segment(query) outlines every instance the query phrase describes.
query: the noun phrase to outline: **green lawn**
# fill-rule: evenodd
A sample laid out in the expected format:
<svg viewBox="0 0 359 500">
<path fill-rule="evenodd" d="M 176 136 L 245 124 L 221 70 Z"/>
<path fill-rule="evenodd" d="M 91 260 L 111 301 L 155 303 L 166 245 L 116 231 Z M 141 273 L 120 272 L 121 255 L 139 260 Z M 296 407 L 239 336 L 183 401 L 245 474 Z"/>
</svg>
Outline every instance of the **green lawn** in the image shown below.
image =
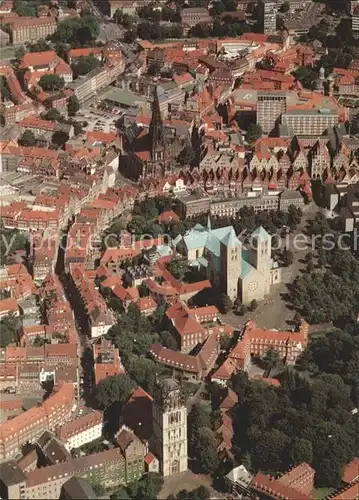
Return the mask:
<svg viewBox="0 0 359 500">
<path fill-rule="evenodd" d="M 315 499 L 318 500 L 323 500 L 329 496 L 333 491 L 336 491 L 332 488 L 317 488 L 315 491 Z"/>
</svg>

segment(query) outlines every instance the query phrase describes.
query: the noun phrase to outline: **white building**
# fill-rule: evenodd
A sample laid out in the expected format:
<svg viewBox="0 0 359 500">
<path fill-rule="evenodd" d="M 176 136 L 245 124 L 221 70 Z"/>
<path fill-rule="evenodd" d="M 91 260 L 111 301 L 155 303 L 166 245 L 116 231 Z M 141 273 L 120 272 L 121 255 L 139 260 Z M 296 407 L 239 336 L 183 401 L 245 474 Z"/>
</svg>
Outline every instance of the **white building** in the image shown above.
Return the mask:
<svg viewBox="0 0 359 500">
<path fill-rule="evenodd" d="M 155 396 L 153 404 L 153 430 L 154 434 L 152 443 L 155 455 L 159 458 L 160 467 L 160 471 L 163 476 L 175 475 L 187 470 L 188 455 L 187 444 L 187 410 L 180 385 L 176 379 L 166 379 L 157 384 L 155 391 Z"/>
<path fill-rule="evenodd" d="M 91 412 L 61 426 L 57 427 L 56 432 L 57 437 L 61 440 L 69 451 L 75 448 L 81 447 L 85 444 L 95 440 L 102 436 L 103 420 L 103 413 L 99 411 L 91 411 Z"/>
</svg>

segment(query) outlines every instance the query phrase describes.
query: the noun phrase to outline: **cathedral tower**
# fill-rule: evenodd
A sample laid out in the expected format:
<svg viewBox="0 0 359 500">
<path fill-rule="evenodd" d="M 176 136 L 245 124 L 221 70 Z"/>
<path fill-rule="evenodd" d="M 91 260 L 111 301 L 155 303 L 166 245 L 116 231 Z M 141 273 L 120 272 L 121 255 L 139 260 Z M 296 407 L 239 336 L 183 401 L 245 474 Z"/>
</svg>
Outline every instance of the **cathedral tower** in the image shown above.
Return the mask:
<svg viewBox="0 0 359 500">
<path fill-rule="evenodd" d="M 258 271 L 264 275 L 270 271 L 271 263 L 271 237 L 265 229 L 261 226 L 252 233 L 250 240 L 249 256 L 249 260 L 253 267 L 255 267 Z"/>
<path fill-rule="evenodd" d="M 159 459 L 160 465 L 160 471 L 163 476 L 174 475 L 187 470 L 187 410 L 180 385 L 177 380 L 168 378 L 156 384 L 153 406 L 153 451 Z"/>
<path fill-rule="evenodd" d="M 241 274 L 242 246 L 235 233 L 234 229 L 231 227 L 229 232 L 221 239 L 220 248 L 221 270 L 221 281 L 225 286 L 225 292 L 233 302 L 238 297 L 238 281 Z"/>
<path fill-rule="evenodd" d="M 159 100 L 156 86 L 153 95 L 152 112 L 152 116 L 149 128 L 150 145 L 151 151 L 151 156 L 153 161 L 160 161 L 164 159 L 164 132 L 160 109 Z"/>
</svg>

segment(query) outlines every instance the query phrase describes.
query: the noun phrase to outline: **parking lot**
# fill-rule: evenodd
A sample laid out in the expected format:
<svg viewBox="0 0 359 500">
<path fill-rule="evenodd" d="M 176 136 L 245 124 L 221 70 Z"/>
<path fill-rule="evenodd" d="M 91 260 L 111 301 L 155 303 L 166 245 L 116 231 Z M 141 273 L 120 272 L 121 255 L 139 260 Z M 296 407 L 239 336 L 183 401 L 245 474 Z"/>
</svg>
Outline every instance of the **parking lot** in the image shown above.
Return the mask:
<svg viewBox="0 0 359 500">
<path fill-rule="evenodd" d="M 108 110 L 103 110 L 95 108 L 92 104 L 90 106 L 81 110 L 77 115 L 79 119 L 87 122 L 89 124 L 84 128 L 87 132 L 92 131 L 96 131 L 111 132 L 116 131 L 116 123 L 119 117 L 119 113 L 120 111 L 113 113 Z"/>
</svg>

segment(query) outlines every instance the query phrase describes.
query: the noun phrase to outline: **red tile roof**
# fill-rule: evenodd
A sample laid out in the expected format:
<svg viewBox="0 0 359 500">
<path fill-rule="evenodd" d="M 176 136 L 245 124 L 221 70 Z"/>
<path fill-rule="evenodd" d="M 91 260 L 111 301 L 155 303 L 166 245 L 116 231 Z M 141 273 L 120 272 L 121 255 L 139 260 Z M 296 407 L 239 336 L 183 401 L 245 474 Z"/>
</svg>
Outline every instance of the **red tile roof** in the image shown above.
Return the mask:
<svg viewBox="0 0 359 500">
<path fill-rule="evenodd" d="M 21 61 L 20 69 L 26 69 L 30 67 L 47 66 L 51 64 L 55 64 L 59 58 L 54 50 L 39 52 L 29 52 L 24 55 Z"/>
<path fill-rule="evenodd" d="M 96 410 L 94 410 L 89 413 L 78 418 L 70 422 L 60 426 L 56 428 L 56 434 L 59 439 L 65 441 L 81 432 L 89 429 L 103 422 L 103 413 Z"/>
<path fill-rule="evenodd" d="M 359 478 L 359 457 L 355 457 L 351 462 L 345 465 L 342 478 L 343 482 L 347 483 L 351 483 L 355 481 Z"/>
<path fill-rule="evenodd" d="M 145 457 L 144 460 L 146 463 L 146 464 L 150 465 L 156 458 L 150 451 Z"/>
<path fill-rule="evenodd" d="M 257 473 L 252 482 L 250 486 L 257 491 L 262 493 L 274 499 L 297 500 L 308 500 L 311 498 L 307 495 L 302 493 L 297 490 L 280 483 L 280 481 L 275 479 L 270 476 L 261 473 Z"/>
<path fill-rule="evenodd" d="M 337 493 L 333 496 L 330 497 L 330 500 L 356 500 L 359 496 L 359 482 L 357 482 L 351 485 Z"/>
</svg>

